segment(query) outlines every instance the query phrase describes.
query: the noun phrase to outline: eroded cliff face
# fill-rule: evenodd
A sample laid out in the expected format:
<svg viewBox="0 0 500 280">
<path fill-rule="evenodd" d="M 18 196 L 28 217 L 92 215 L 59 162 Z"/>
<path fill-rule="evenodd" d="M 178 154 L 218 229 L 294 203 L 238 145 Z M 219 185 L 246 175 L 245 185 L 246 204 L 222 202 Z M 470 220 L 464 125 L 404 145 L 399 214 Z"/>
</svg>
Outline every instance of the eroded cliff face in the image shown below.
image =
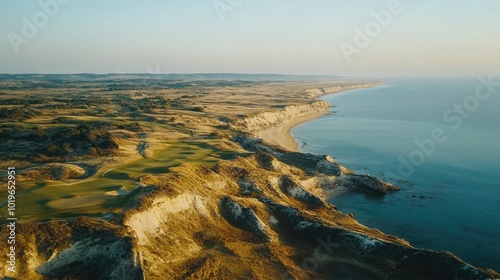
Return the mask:
<svg viewBox="0 0 500 280">
<path fill-rule="evenodd" d="M 326 113 L 331 106 L 328 102 L 322 100 L 320 101 L 316 101 L 310 104 L 294 105 L 286 107 L 282 109 L 259 113 L 231 120 L 230 125 L 233 129 L 237 129 L 252 132 L 264 129 L 291 119 L 318 113 Z"/>
<path fill-rule="evenodd" d="M 251 133 L 264 130 L 273 126 L 287 122 L 291 120 L 307 116 L 321 114 L 326 114 L 331 106 L 329 103 L 323 100 L 316 100 L 316 98 L 324 95 L 348 90 L 371 87 L 383 84 L 379 82 L 372 83 L 356 84 L 348 85 L 350 84 L 321 88 L 308 89 L 304 93 L 304 99 L 314 100 L 306 104 L 285 106 L 284 108 L 247 115 L 242 116 L 237 118 L 233 118 L 228 121 L 229 126 L 233 129 L 245 131 Z"/>
<path fill-rule="evenodd" d="M 352 90 L 354 89 L 367 88 L 376 86 L 384 84 L 381 82 L 374 82 L 372 83 L 367 83 L 347 85 L 348 84 L 344 85 L 333 86 L 321 88 L 310 89 L 306 91 L 310 97 L 315 98 L 327 94 L 335 93 L 347 90 Z"/>
<path fill-rule="evenodd" d="M 83 218 L 69 222 L 53 222 L 23 225 L 19 232 L 18 279 L 248 279 L 493 279 L 500 276 L 494 272 L 474 268 L 449 253 L 412 248 L 406 241 L 363 226 L 325 201 L 331 190 L 341 187 L 355 191 L 371 191 L 381 195 L 398 189 L 373 177 L 357 176 L 327 156 L 293 153 L 251 138 L 237 137 L 232 139 L 254 154 L 231 161 L 223 161 L 211 167 L 188 164 L 175 168 L 163 175 L 146 175 L 140 179 L 145 186 L 139 197 L 115 219 L 108 221 L 90 218 Z M 5 263 L 5 255 L 0 255 L 0 261 Z M 0 271 L 5 276 L 4 265 Z"/>
<path fill-rule="evenodd" d="M 56 222 L 19 224 L 17 229 L 16 242 L 16 274 L 5 270 L 6 266 L 0 267 L 0 276 L 4 279 L 123 279 L 144 279 L 135 238 L 130 235 L 126 228 L 116 222 L 111 222 L 90 218 L 80 218 L 70 222 Z M 0 257 L 1 263 L 6 263 L 6 257 L 4 253 Z M 2 237 L 7 232 L 2 228 Z"/>
</svg>

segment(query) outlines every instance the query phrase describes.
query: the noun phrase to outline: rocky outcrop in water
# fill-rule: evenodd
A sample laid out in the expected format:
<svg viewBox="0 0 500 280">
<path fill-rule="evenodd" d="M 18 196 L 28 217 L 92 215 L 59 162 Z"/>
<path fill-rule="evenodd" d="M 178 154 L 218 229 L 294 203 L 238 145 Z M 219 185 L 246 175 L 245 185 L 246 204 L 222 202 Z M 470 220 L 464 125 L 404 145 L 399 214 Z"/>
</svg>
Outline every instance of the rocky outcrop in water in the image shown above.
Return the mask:
<svg viewBox="0 0 500 280">
<path fill-rule="evenodd" d="M 348 174 L 335 178 L 334 183 L 335 187 L 343 187 L 355 191 L 373 193 L 380 193 L 385 194 L 389 192 L 397 191 L 401 190 L 397 186 L 384 182 L 378 178 L 372 176 L 366 175 Z"/>
</svg>

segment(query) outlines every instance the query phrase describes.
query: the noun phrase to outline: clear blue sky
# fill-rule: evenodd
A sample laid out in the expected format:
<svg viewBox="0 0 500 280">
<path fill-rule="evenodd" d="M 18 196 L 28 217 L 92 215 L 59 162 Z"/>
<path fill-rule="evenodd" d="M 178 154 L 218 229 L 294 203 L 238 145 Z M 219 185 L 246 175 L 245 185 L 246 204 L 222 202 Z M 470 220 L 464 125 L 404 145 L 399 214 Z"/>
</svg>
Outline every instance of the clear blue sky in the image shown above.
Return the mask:
<svg viewBox="0 0 500 280">
<path fill-rule="evenodd" d="M 122 73 L 157 71 L 172 73 L 218 72 L 308 74 L 324 74 L 374 77 L 400 75 L 469 75 L 500 74 L 500 1 L 492 0 L 465 1 L 439 0 L 400 0 L 402 11 L 392 17 L 390 23 L 374 36 L 369 44 L 352 55 L 350 64 L 340 48 L 342 41 L 354 47 L 355 27 L 362 29 L 374 18 L 371 13 L 386 9 L 390 0 L 343 1 L 337 0 L 243 0 L 220 18 L 213 3 L 239 2 L 235 0 L 135 0 L 71 0 L 66 4 L 60 4 L 58 12 L 30 38 L 23 37 L 23 17 L 33 23 L 33 16 L 44 12 L 40 4 L 57 0 L 1 0 L 0 5 L 0 73 L 107 73 L 111 72 Z M 17 54 L 11 42 L 13 33 L 27 40 L 17 45 Z"/>
</svg>

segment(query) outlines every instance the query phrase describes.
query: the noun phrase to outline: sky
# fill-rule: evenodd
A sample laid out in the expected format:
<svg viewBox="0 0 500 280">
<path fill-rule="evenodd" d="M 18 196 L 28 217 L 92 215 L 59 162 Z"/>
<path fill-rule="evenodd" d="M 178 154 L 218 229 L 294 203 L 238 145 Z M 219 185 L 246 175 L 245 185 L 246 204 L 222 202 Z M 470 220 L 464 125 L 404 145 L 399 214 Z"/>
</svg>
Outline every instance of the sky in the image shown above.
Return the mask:
<svg viewBox="0 0 500 280">
<path fill-rule="evenodd" d="M 156 0 L 131 1 L 127 0 L 0 0 L 0 73 L 257 73 L 314 74 L 361 77 L 420 76 L 457 76 L 500 75 L 500 0 L 461 1 L 443 0 L 237 0 Z"/>
</svg>

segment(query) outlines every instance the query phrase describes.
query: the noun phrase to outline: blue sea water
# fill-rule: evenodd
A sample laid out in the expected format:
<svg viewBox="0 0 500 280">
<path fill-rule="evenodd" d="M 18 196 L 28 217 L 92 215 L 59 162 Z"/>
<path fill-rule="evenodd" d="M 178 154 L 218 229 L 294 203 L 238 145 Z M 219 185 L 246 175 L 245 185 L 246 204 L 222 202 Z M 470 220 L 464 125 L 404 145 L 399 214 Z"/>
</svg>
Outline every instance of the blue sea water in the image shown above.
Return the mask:
<svg viewBox="0 0 500 280">
<path fill-rule="evenodd" d="M 366 225 L 403 238 L 416 247 L 450 251 L 472 265 L 500 271 L 500 86 L 487 87 L 478 79 L 462 79 L 430 80 L 400 80 L 386 81 L 385 85 L 372 88 L 355 90 L 325 96 L 322 98 L 333 105 L 332 114 L 297 126 L 292 131 L 293 136 L 299 141 L 301 150 L 318 154 L 330 154 L 339 162 L 359 173 L 373 175 L 401 186 L 401 191 L 384 197 L 355 193 L 343 194 L 330 200 L 345 213 L 354 212 L 358 221 Z"/>
</svg>

